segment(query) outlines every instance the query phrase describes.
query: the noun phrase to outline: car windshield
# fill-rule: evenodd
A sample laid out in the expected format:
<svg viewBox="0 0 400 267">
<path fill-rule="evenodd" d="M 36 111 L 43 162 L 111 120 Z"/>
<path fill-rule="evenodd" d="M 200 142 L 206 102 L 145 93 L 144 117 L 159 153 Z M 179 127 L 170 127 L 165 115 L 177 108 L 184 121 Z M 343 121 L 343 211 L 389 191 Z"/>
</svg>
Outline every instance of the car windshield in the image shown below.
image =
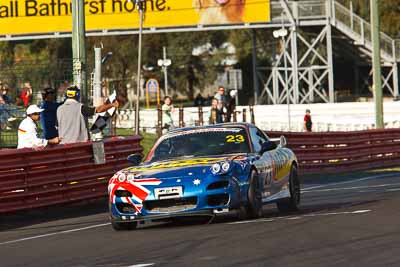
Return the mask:
<svg viewBox="0 0 400 267">
<path fill-rule="evenodd" d="M 246 153 L 250 152 L 249 144 L 247 134 L 244 128 L 224 128 L 210 128 L 191 130 L 171 134 L 164 137 L 148 156 L 145 162 L 151 162 L 186 156 L 196 156 L 219 155 L 238 153 Z"/>
</svg>

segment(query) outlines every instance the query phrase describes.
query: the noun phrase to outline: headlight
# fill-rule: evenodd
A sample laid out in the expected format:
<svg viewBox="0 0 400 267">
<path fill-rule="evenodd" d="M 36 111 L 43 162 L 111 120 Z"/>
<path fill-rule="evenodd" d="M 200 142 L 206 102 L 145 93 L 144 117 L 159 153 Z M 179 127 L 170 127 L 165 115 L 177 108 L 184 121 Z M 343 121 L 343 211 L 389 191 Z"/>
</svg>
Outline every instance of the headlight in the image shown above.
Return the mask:
<svg viewBox="0 0 400 267">
<path fill-rule="evenodd" d="M 131 174 L 127 175 L 127 179 L 126 177 L 127 181 L 128 182 L 132 182 L 133 181 L 135 177 L 134 174 Z"/>
<path fill-rule="evenodd" d="M 228 171 L 230 167 L 230 163 L 229 162 L 225 162 L 223 163 L 222 164 L 222 171 L 224 172 L 228 172 Z"/>
<path fill-rule="evenodd" d="M 126 177 L 127 176 L 123 173 L 121 173 L 118 177 L 118 181 L 122 183 L 123 182 L 125 181 Z"/>
<path fill-rule="evenodd" d="M 212 165 L 211 170 L 213 174 L 218 174 L 220 172 L 221 168 L 220 164 L 216 163 Z"/>
</svg>

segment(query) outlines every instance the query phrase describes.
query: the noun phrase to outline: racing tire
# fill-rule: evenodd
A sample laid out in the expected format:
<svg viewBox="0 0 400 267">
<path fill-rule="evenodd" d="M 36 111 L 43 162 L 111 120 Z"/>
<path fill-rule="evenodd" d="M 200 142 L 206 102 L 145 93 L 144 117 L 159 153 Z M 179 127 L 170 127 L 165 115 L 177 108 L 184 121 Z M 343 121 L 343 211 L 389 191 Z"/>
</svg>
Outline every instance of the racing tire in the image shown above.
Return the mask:
<svg viewBox="0 0 400 267">
<path fill-rule="evenodd" d="M 262 217 L 263 213 L 262 212 L 262 197 L 261 192 L 259 186 L 259 182 L 257 178 L 257 174 L 255 170 L 252 170 L 250 176 L 250 183 L 248 191 L 248 202 L 246 206 L 242 206 L 240 209 L 239 216 L 241 218 L 252 219 L 256 219 Z"/>
<path fill-rule="evenodd" d="M 289 189 L 290 197 L 284 200 L 278 201 L 277 203 L 277 207 L 280 212 L 287 212 L 298 211 L 300 203 L 301 195 L 300 182 L 298 177 L 297 168 L 295 165 L 292 165 L 290 173 L 289 182 Z"/>
<path fill-rule="evenodd" d="M 137 228 L 137 222 L 129 222 L 119 223 L 112 220 L 111 219 L 111 224 L 112 228 L 116 231 L 124 231 L 133 230 Z"/>
</svg>

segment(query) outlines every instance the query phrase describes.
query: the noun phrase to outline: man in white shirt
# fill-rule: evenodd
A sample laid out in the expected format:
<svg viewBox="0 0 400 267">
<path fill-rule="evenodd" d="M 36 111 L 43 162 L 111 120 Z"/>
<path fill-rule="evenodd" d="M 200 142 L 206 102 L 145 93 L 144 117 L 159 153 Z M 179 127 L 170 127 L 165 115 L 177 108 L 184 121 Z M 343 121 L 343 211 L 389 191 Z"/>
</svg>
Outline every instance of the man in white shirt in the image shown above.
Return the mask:
<svg viewBox="0 0 400 267">
<path fill-rule="evenodd" d="M 17 149 L 26 148 L 31 148 L 44 147 L 48 144 L 57 144 L 60 142 L 58 137 L 48 140 L 39 138 L 38 135 L 36 122 L 40 120 L 40 113 L 44 110 L 34 105 L 30 105 L 26 111 L 27 116 L 20 124 L 18 130 L 18 144 Z"/>
</svg>

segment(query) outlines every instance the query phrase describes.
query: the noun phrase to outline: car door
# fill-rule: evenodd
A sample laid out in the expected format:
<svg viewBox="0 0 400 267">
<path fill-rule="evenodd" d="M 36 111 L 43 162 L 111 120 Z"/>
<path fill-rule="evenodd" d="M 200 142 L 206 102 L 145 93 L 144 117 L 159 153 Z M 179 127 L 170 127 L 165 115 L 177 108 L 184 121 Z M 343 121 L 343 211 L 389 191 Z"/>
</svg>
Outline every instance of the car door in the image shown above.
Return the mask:
<svg viewBox="0 0 400 267">
<path fill-rule="evenodd" d="M 277 194 L 283 191 L 287 191 L 290 172 L 290 154 L 288 150 L 279 146 L 276 147 L 278 148 L 265 152 L 269 154 L 271 162 L 271 178 L 270 185 L 271 195 Z M 280 198 L 283 194 L 278 194 L 280 195 L 276 195 L 276 198 Z"/>
<path fill-rule="evenodd" d="M 254 164 L 259 172 L 260 182 L 263 186 L 262 191 L 263 200 L 267 198 L 271 195 L 271 184 L 272 178 L 273 172 L 272 174 L 273 169 L 271 164 L 272 160 L 270 153 L 266 152 L 262 154 L 260 154 L 262 148 L 262 144 L 268 141 L 268 137 L 264 135 L 262 131 L 255 127 L 250 127 L 249 130 L 252 145 L 255 156 Z"/>
</svg>

